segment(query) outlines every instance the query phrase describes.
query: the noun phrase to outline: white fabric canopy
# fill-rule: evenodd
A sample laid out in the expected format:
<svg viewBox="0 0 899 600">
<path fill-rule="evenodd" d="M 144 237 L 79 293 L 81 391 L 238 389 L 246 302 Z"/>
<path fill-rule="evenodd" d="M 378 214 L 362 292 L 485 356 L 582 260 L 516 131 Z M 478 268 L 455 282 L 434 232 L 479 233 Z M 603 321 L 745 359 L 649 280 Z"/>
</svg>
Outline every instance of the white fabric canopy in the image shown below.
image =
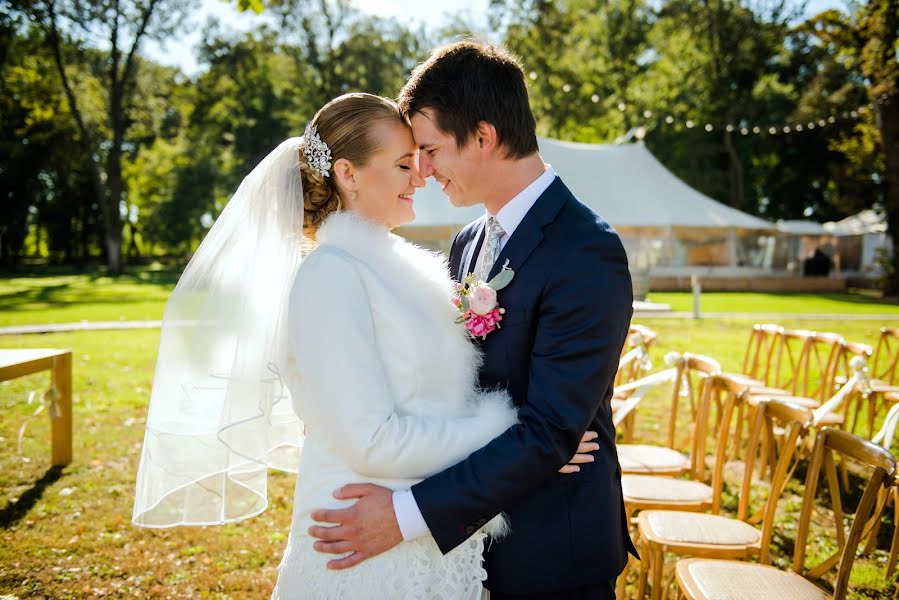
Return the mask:
<svg viewBox="0 0 899 600">
<path fill-rule="evenodd" d="M 885 233 L 887 229 L 886 219 L 884 215 L 873 209 L 868 209 L 839 221 L 826 223 L 822 226 L 833 234 L 840 235 L 857 235 L 871 233 Z"/>
<path fill-rule="evenodd" d="M 804 236 L 816 236 L 831 235 L 831 232 L 823 225 L 815 221 L 805 220 L 782 220 L 777 222 L 777 230 L 782 233 Z"/>
<path fill-rule="evenodd" d="M 642 143 L 621 145 L 582 144 L 539 138 L 541 155 L 556 171 L 576 196 L 615 227 L 676 227 L 729 229 L 775 230 L 773 224 L 720 203 L 690 187 L 665 168 Z M 415 195 L 416 222 L 410 227 L 461 226 L 484 214 L 482 206 L 454 208 L 434 181 L 429 179 L 428 185 Z"/>
</svg>

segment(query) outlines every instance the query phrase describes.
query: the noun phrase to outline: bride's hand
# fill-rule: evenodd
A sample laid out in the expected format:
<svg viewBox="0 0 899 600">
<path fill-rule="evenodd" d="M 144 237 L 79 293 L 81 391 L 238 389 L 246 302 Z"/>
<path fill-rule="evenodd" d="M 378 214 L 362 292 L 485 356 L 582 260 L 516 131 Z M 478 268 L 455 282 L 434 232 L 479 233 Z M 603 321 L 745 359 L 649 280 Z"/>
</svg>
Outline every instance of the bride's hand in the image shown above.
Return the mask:
<svg viewBox="0 0 899 600">
<path fill-rule="evenodd" d="M 594 462 L 594 457 L 591 453 L 599 449 L 599 444 L 591 441 L 596 439 L 599 435 L 594 431 L 587 431 L 583 436 L 575 454 L 569 462 L 559 470 L 560 473 L 567 474 L 579 472 L 580 469 L 579 464 Z"/>
</svg>

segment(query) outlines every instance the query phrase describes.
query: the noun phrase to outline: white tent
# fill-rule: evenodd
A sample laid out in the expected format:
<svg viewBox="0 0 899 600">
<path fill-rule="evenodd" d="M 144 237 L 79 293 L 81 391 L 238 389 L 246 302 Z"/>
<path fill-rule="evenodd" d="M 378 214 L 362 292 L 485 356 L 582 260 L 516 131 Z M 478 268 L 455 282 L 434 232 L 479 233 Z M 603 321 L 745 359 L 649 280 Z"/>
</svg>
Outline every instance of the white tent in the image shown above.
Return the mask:
<svg viewBox="0 0 899 600">
<path fill-rule="evenodd" d="M 771 230 L 775 227 L 768 222 L 720 203 L 690 187 L 665 168 L 649 151 L 643 143 L 620 145 L 581 144 L 541 138 L 539 142 L 541 157 L 552 166 L 578 198 L 614 226 L 648 227 L 733 228 L 753 230 Z M 430 179 L 428 185 L 415 195 L 416 221 L 412 227 L 461 226 L 484 213 L 481 207 L 456 208 L 451 206 L 437 183 Z"/>
<path fill-rule="evenodd" d="M 883 269 L 878 263 L 879 255 L 883 253 L 890 254 L 893 250 L 892 241 L 888 235 L 885 214 L 873 209 L 868 209 L 837 222 L 829 222 L 822 225 L 826 230 L 837 237 L 837 245 L 842 259 L 840 266 L 842 271 L 866 277 L 878 277 Z"/>
<path fill-rule="evenodd" d="M 643 143 L 619 145 L 581 144 L 541 138 L 539 142 L 541 157 L 553 167 L 576 196 L 616 228 L 624 241 L 635 269 L 653 267 L 654 273 L 677 274 L 688 273 L 699 266 L 720 270 L 754 268 L 765 269 L 770 266 L 771 245 L 763 235 L 776 229 L 773 224 L 720 203 L 692 188 L 675 176 L 650 153 Z M 416 222 L 397 233 L 445 250 L 453 234 L 459 227 L 483 214 L 483 207 L 454 208 L 434 181 L 415 195 Z"/>
</svg>

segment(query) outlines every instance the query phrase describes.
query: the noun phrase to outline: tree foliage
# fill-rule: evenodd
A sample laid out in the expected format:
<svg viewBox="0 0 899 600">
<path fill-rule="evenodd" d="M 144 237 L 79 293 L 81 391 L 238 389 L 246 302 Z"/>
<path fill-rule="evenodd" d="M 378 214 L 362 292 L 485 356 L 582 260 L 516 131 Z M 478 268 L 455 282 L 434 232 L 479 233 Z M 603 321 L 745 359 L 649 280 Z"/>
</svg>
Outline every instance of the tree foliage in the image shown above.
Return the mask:
<svg viewBox="0 0 899 600">
<path fill-rule="evenodd" d="M 43 252 L 50 260 L 76 262 L 103 255 L 114 272 L 117 248 L 129 257 L 190 254 L 243 176 L 283 138 L 298 134 L 319 107 L 338 94 L 361 90 L 394 97 L 410 71 L 433 45 L 471 30 L 467 15 L 457 15 L 440 29 L 426 29 L 359 12 L 348 0 L 236 0 L 237 8 L 269 14 L 268 24 L 238 34 L 213 21 L 207 24 L 196 54 L 202 70 L 189 78 L 175 68 L 153 64 L 140 56 L 142 39 L 171 39 L 191 5 L 167 0 L 44 0 L 18 2 L 0 10 L 0 146 L 5 197 L 0 235 L 0 262 L 13 266 L 28 253 Z M 564 0 L 490 0 L 490 37 L 501 40 L 523 59 L 540 134 L 574 141 L 609 142 L 640 137 L 675 174 L 710 196 L 767 219 L 794 218 L 838 219 L 876 204 L 886 208 L 893 236 L 899 228 L 899 160 L 897 0 L 872 0 L 844 11 L 830 10 L 804 22 L 784 0 Z"/>
</svg>

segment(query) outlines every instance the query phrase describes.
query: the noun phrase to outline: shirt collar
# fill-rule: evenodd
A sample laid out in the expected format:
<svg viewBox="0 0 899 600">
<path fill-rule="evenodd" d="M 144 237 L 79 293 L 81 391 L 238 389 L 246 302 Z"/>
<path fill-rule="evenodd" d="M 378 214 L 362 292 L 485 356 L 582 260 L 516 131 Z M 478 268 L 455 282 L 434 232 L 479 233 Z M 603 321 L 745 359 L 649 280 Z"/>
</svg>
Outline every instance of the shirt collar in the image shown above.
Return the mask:
<svg viewBox="0 0 899 600">
<path fill-rule="evenodd" d="M 495 216 L 507 236 L 511 236 L 515 230 L 538 199 L 552 183 L 556 177 L 556 173 L 550 164 L 540 176 L 502 207 Z"/>
</svg>

